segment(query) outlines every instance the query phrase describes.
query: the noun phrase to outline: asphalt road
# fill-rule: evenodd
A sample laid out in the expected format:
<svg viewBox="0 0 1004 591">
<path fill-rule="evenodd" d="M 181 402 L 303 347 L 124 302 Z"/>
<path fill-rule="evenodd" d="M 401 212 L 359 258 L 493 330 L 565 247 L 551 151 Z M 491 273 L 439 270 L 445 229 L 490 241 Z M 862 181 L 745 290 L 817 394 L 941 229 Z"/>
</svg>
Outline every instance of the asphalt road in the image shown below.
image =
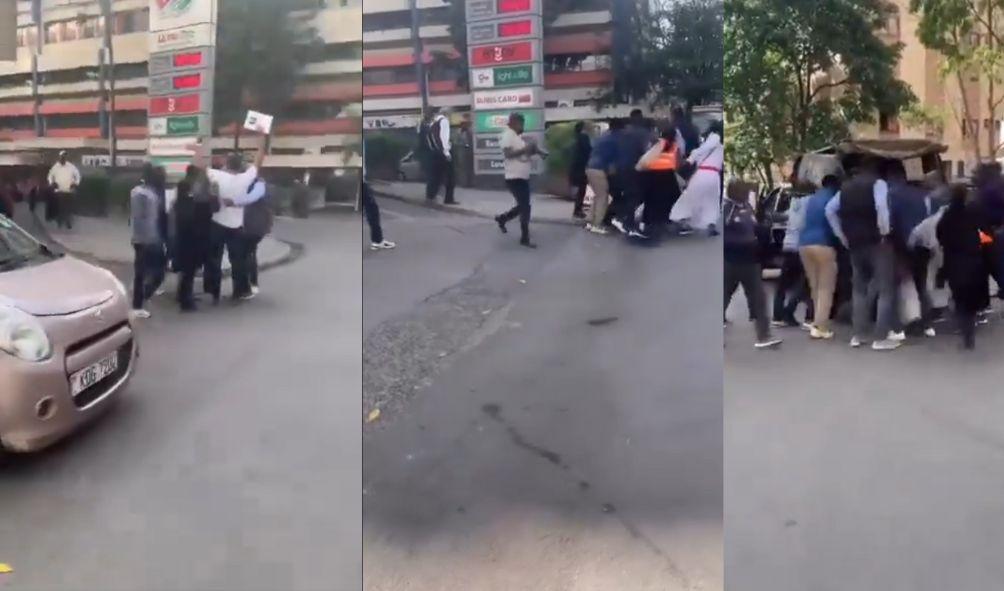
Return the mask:
<svg viewBox="0 0 1004 591">
<path fill-rule="evenodd" d="M 140 368 L 125 397 L 93 427 L 44 454 L 17 458 L 0 471 L 0 560 L 14 567 L 13 575 L 0 575 L 0 588 L 40 590 L 357 590 L 360 586 L 361 558 L 360 329 L 361 308 L 358 216 L 332 213 L 304 221 L 279 221 L 276 235 L 306 245 L 302 259 L 262 274 L 260 298 L 236 307 L 228 304 L 181 316 L 165 297 L 153 304 L 154 317 L 142 324 Z"/>
<path fill-rule="evenodd" d="M 518 247 L 515 232 L 503 237 L 490 221 L 381 201 L 388 238 L 398 242 L 398 250 L 364 254 L 364 408 L 380 407 L 382 415 L 364 429 L 364 578 L 367 591 L 521 591 L 630 589 L 636 591 L 722 588 L 722 407 L 720 307 L 720 242 L 699 238 L 679 240 L 654 249 L 632 246 L 615 237 L 598 237 L 571 226 L 535 225 L 536 252 Z"/>
<path fill-rule="evenodd" d="M 1000 388 L 1004 375 L 999 353 L 1004 337 L 1004 327 L 999 320 L 979 332 L 976 352 L 962 353 L 949 325 L 939 325 L 939 337 L 911 341 L 894 353 L 849 349 L 849 328 L 840 328 L 835 341 L 817 344 L 797 329 L 783 331 L 784 343 L 778 352 L 754 351 L 752 327 L 745 320 L 745 303 L 738 298 L 728 314 L 736 323 L 726 329 L 725 406 L 725 570 L 729 588 L 745 591 L 845 591 L 849 589 L 895 591 L 981 591 L 1001 588 L 1004 572 L 999 550 L 1004 529 L 1004 506 L 999 495 L 1004 486 L 1004 399 Z"/>
</svg>

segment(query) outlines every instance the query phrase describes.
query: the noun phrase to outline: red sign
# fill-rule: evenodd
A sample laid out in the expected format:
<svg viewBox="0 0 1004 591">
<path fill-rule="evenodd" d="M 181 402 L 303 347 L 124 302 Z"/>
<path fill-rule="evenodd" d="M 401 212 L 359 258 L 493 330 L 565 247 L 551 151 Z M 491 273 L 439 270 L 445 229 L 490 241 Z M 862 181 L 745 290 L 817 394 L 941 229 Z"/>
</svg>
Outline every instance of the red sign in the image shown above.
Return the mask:
<svg viewBox="0 0 1004 591">
<path fill-rule="evenodd" d="M 520 62 L 530 61 L 534 58 L 533 43 L 528 41 L 497 45 L 480 46 L 471 49 L 470 62 L 472 66 L 484 66 Z"/>
<path fill-rule="evenodd" d="M 173 88 L 176 90 L 181 90 L 197 88 L 201 87 L 202 81 L 202 73 L 198 73 L 194 74 L 184 75 L 173 77 Z"/>
<path fill-rule="evenodd" d="M 194 52 L 180 53 L 173 56 L 173 64 L 175 68 L 200 66 L 203 62 L 203 51 Z"/>
<path fill-rule="evenodd" d="M 158 97 L 150 98 L 149 102 L 148 113 L 151 116 L 162 116 L 166 115 L 199 113 L 201 105 L 201 98 L 199 94 L 192 94 L 173 97 Z"/>
<path fill-rule="evenodd" d="M 529 35 L 532 33 L 532 22 L 528 18 L 527 20 L 513 21 L 501 23 L 498 24 L 498 37 L 515 37 Z"/>
<path fill-rule="evenodd" d="M 508 13 L 524 11 L 529 11 L 531 8 L 531 4 L 532 0 L 498 0 L 498 13 Z"/>
</svg>

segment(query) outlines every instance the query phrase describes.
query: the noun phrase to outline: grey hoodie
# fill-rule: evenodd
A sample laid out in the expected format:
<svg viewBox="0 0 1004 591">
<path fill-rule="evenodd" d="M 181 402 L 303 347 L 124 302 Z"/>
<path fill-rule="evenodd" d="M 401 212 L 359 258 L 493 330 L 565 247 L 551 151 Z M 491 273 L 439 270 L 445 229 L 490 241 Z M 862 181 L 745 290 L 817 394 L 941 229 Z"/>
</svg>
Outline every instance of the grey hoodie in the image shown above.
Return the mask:
<svg viewBox="0 0 1004 591">
<path fill-rule="evenodd" d="M 130 201 L 132 236 L 132 243 L 139 245 L 157 246 L 163 244 L 164 240 L 160 231 L 159 218 L 160 200 L 154 189 L 144 184 L 135 187 L 131 192 Z"/>
</svg>

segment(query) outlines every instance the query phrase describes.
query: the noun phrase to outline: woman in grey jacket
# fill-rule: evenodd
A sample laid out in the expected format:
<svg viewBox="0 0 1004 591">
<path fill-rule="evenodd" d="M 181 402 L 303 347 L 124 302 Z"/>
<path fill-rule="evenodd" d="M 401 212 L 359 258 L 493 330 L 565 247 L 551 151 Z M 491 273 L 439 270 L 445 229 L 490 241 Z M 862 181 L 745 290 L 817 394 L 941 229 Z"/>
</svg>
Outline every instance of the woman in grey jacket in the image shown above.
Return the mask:
<svg viewBox="0 0 1004 591">
<path fill-rule="evenodd" d="M 132 234 L 132 242 L 135 254 L 134 265 L 133 308 L 136 318 L 150 318 L 150 313 L 144 306 L 146 301 L 159 289 L 165 278 L 165 241 L 162 230 L 163 205 L 159 194 L 164 187 L 166 176 L 163 170 L 148 163 L 144 166 L 141 182 L 132 191 L 130 197 L 130 207 Z"/>
</svg>

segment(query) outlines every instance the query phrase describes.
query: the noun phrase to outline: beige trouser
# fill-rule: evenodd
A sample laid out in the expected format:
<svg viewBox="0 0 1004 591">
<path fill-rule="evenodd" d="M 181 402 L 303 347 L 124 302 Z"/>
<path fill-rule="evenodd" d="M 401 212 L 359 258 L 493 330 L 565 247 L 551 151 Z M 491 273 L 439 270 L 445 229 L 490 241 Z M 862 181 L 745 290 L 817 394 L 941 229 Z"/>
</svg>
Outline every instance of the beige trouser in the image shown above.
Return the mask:
<svg viewBox="0 0 1004 591">
<path fill-rule="evenodd" d="M 598 227 L 602 226 L 607 211 L 609 195 L 609 182 L 605 171 L 594 169 L 587 169 L 586 174 L 588 182 L 592 189 L 594 194 L 592 209 L 592 224 Z"/>
<path fill-rule="evenodd" d="M 838 267 L 835 249 L 829 246 L 813 245 L 800 248 L 800 254 L 810 287 L 814 306 L 814 324 L 818 329 L 825 331 L 829 330 L 829 319 L 835 290 L 838 271 Z"/>
</svg>

